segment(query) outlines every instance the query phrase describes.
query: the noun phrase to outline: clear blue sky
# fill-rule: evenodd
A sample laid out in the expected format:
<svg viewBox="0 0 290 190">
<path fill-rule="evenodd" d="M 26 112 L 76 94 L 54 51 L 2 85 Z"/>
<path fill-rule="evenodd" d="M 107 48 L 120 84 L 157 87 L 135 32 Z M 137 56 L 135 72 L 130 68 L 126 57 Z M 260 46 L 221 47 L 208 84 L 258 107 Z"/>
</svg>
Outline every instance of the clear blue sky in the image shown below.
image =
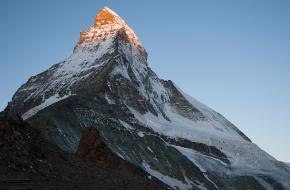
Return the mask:
<svg viewBox="0 0 290 190">
<path fill-rule="evenodd" d="M 290 162 L 290 1 L 286 0 L 273 1 L 265 0 L 182 0 L 163 1 L 95 0 L 78 1 L 52 0 L 48 1 L 30 0 L 0 0 L 0 26 L 1 30 L 0 41 L 0 109 L 2 110 L 20 85 L 26 81 L 29 77 L 47 69 L 52 65 L 68 57 L 72 52 L 74 46 L 78 39 L 80 30 L 85 30 L 93 24 L 94 16 L 103 6 L 107 6 L 116 11 L 136 32 L 143 43 L 149 54 L 149 65 L 161 78 L 173 80 L 185 91 L 222 114 L 235 124 L 258 145 L 279 160 Z"/>
</svg>

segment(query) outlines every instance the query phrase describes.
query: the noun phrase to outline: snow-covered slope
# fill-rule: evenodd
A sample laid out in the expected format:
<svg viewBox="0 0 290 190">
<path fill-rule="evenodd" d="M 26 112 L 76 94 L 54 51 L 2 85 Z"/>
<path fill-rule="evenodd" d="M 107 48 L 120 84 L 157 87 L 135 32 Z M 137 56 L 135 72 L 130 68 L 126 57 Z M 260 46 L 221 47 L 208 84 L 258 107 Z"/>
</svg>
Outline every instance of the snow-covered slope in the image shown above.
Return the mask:
<svg viewBox="0 0 290 190">
<path fill-rule="evenodd" d="M 104 8 L 96 15 L 94 27 L 85 32 L 81 32 L 80 39 L 71 56 L 62 62 L 54 65 L 46 71 L 30 78 L 14 95 L 12 101 L 6 109 L 7 113 L 21 113 L 23 118 L 36 122 L 42 122 L 47 119 L 46 125 L 51 134 L 49 138 L 65 150 L 73 152 L 78 143 L 79 133 L 82 127 L 95 125 L 103 129 L 103 137 L 114 152 L 122 158 L 128 160 L 175 189 L 238 189 L 238 185 L 249 183 L 263 189 L 286 187 L 290 188 L 290 173 L 288 168 L 255 145 L 235 126 L 221 115 L 183 92 L 173 82 L 160 79 L 147 65 L 147 53 L 133 30 L 114 12 L 108 8 Z M 59 114 L 49 113 L 54 109 L 59 110 Z M 89 99 L 75 99 L 71 97 L 84 97 Z M 237 178 L 240 183 L 235 183 Z M 235 187 L 229 188 L 228 184 Z M 48 105 L 51 109 L 45 109 Z M 274 182 L 280 185 L 276 187 Z M 57 106 L 65 104 L 59 108 Z M 178 160 L 183 160 L 180 164 Z"/>
<path fill-rule="evenodd" d="M 80 39 L 76 46 L 72 55 L 64 61 L 53 66 L 46 71 L 36 76 L 31 77 L 15 94 L 11 103 L 8 107 L 11 112 L 19 112 L 23 114 L 34 107 L 43 103 L 48 99 L 54 96 L 61 98 L 73 94 L 78 94 L 84 83 L 91 79 L 104 69 L 112 59 L 117 59 L 120 53 L 127 56 L 125 58 L 133 62 L 141 69 L 146 66 L 140 66 L 140 64 L 146 64 L 147 54 L 138 38 L 132 30 L 118 15 L 108 8 L 104 8 L 96 17 L 97 22 L 95 28 L 89 28 L 87 32 L 80 32 Z M 102 20 L 98 20 L 98 15 L 103 16 L 104 13 L 116 19 L 116 22 L 107 21 L 107 17 L 102 17 Z M 115 74 L 122 72 L 122 68 L 115 68 Z"/>
</svg>

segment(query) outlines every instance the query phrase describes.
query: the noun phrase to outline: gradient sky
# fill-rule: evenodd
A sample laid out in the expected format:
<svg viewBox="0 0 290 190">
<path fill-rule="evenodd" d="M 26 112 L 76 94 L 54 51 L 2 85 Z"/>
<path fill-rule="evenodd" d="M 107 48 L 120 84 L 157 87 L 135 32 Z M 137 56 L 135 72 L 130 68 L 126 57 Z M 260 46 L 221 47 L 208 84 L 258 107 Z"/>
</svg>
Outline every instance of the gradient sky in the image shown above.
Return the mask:
<svg viewBox="0 0 290 190">
<path fill-rule="evenodd" d="M 135 31 L 143 43 L 149 54 L 149 66 L 162 78 L 172 80 L 187 93 L 221 113 L 241 129 L 255 143 L 279 160 L 290 162 L 290 1 L 286 0 L 273 1 L 265 0 L 189 0 L 153 1 L 115 0 L 83 0 L 51 0 L 47 1 L 31 0 L 0 0 L 0 26 L 1 30 L 0 41 L 0 111 L 4 108 L 14 93 L 29 77 L 47 69 L 53 64 L 63 60 L 70 55 L 79 37 L 79 32 L 93 25 L 94 16 L 103 6 L 108 6 L 120 15 Z"/>
</svg>

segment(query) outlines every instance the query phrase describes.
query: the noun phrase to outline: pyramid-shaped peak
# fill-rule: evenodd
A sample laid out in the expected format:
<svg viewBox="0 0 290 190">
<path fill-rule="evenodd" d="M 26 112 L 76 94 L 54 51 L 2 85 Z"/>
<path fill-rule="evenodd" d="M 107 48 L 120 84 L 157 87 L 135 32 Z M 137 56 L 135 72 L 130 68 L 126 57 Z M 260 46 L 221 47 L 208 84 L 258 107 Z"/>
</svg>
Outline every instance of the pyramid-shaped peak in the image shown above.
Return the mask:
<svg viewBox="0 0 290 190">
<path fill-rule="evenodd" d="M 101 9 L 97 14 L 94 21 L 94 27 L 96 28 L 103 25 L 112 24 L 116 24 L 125 25 L 125 23 L 123 19 L 116 13 L 109 8 L 107 7 L 105 7 Z"/>
</svg>

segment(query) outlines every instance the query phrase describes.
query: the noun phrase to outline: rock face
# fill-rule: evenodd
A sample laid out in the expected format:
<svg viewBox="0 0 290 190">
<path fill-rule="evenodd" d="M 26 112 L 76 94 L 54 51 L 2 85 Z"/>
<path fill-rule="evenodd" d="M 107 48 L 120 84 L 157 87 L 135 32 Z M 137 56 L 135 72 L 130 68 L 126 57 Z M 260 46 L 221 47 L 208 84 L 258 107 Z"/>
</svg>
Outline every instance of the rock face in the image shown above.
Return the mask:
<svg viewBox="0 0 290 190">
<path fill-rule="evenodd" d="M 107 160 L 112 162 L 113 155 L 112 157 L 113 154 L 102 141 L 100 138 L 99 132 L 98 132 L 97 128 L 93 127 L 88 127 L 83 130 L 77 152 L 77 156 L 82 159 L 87 160 L 96 160 L 102 163 L 103 163 Z M 104 156 L 108 156 L 109 157 L 104 157 Z"/>
<path fill-rule="evenodd" d="M 94 28 L 97 28 L 103 25 L 109 25 L 113 23 L 116 24 L 123 26 L 125 26 L 125 22 L 114 12 L 110 9 L 106 7 L 105 7 L 96 15 L 94 23 Z"/>
<path fill-rule="evenodd" d="M 107 166 L 113 166 L 105 160 L 101 163 L 88 161 L 84 162 L 65 152 L 43 139 L 40 135 L 39 131 L 31 127 L 28 123 L 23 121 L 20 117 L 15 116 L 11 117 L 0 117 L 0 149 L 1 153 L 0 158 L 0 189 L 13 190 L 44 189 L 42 188 L 54 190 L 58 189 L 65 190 L 78 189 L 82 190 L 109 189 L 149 189 L 160 190 L 164 188 L 161 185 L 148 179 L 146 173 L 141 170 L 126 170 Z M 122 163 L 122 168 L 133 168 L 130 164 L 114 155 L 109 150 L 103 151 L 105 149 L 99 149 L 93 153 L 98 156 L 100 150 L 102 157 L 109 157 L 111 161 L 116 161 L 113 163 Z M 95 131 L 92 128 L 89 132 Z"/>
<path fill-rule="evenodd" d="M 101 148 L 106 145 L 114 154 L 140 168 L 174 189 L 246 189 L 289 189 L 290 174 L 289 169 L 286 165 L 276 160 L 253 143 L 235 126 L 221 115 L 186 94 L 171 81 L 161 80 L 149 67 L 147 61 L 147 53 L 134 31 L 115 13 L 106 7 L 96 15 L 94 27 L 82 33 L 72 55 L 62 62 L 54 65 L 46 71 L 30 78 L 14 95 L 6 110 L 8 114 L 18 113 L 32 125 L 39 127 L 43 135 L 51 142 L 58 145 L 62 149 L 72 153 L 77 151 L 83 128 L 95 126 L 104 144 L 94 140 L 85 140 L 94 150 L 81 149 L 78 154 L 85 158 L 95 158 L 94 148 Z M 88 135 L 88 139 L 96 137 Z"/>
<path fill-rule="evenodd" d="M 119 157 L 112 152 L 102 140 L 98 130 L 96 127 L 88 127 L 83 129 L 80 142 L 78 147 L 77 154 L 78 158 L 82 160 L 87 160 L 95 162 L 97 166 L 102 167 L 100 168 L 115 170 L 134 174 L 138 176 L 140 176 L 146 179 L 148 175 L 143 171 L 135 166 L 130 164 Z"/>
</svg>

